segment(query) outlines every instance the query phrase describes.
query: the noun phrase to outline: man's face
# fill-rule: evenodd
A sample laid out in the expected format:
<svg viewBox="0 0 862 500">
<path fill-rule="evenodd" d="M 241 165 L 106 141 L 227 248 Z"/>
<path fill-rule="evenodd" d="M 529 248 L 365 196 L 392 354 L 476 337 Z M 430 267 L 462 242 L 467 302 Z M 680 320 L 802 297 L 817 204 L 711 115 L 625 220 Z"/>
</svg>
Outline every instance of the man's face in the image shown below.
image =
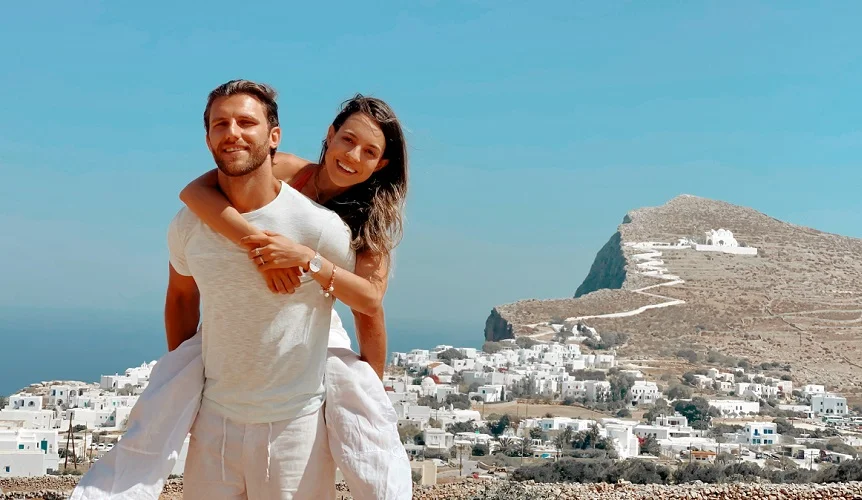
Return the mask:
<svg viewBox="0 0 862 500">
<path fill-rule="evenodd" d="M 209 130 L 206 138 L 207 144 L 220 171 L 229 177 L 239 177 L 251 173 L 261 166 L 269 156 L 271 149 L 277 147 L 280 137 L 280 127 L 269 128 L 266 117 L 266 112 L 263 104 L 249 94 L 239 94 L 231 96 L 218 98 L 211 105 L 209 119 Z"/>
</svg>

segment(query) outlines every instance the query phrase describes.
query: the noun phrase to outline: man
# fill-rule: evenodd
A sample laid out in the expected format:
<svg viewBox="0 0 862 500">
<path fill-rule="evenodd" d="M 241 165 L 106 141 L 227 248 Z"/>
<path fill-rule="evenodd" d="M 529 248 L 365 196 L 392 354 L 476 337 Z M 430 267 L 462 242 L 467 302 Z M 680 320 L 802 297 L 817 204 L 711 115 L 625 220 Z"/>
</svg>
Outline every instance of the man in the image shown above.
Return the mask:
<svg viewBox="0 0 862 500">
<path fill-rule="evenodd" d="M 196 334 L 198 320 L 202 318 L 205 383 L 201 409 L 193 426 L 184 477 L 185 499 L 334 497 L 334 465 L 330 457 L 321 407 L 324 393 L 323 378 L 333 298 L 320 293 L 320 287 L 310 279 L 301 284 L 292 295 L 272 294 L 243 250 L 213 231 L 185 207 L 173 220 L 169 229 L 170 273 L 165 312 L 169 350 Z M 274 178 L 271 161 L 280 140 L 276 94 L 269 86 L 237 79 L 211 91 L 204 115 L 206 141 L 218 168 L 219 185 L 232 205 L 252 224 L 283 235 L 314 250 L 338 266 L 349 267 L 350 233 L 340 218 Z"/>
</svg>

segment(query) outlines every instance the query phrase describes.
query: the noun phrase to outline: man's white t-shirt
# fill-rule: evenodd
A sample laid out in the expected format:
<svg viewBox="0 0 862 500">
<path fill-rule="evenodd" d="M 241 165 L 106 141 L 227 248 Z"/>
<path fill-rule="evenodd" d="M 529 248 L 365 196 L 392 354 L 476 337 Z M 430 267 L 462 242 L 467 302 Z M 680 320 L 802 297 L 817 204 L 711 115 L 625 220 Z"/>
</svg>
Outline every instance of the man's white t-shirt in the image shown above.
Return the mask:
<svg viewBox="0 0 862 500">
<path fill-rule="evenodd" d="M 276 294 L 269 291 L 262 276 L 245 250 L 211 229 L 187 208 L 183 208 L 172 221 L 168 235 L 171 265 L 180 274 L 193 277 L 200 291 L 202 303 L 203 359 L 206 378 L 202 404 L 239 423 L 269 423 L 310 414 L 319 409 L 324 397 L 323 379 L 332 313 L 333 299 L 324 297 L 319 284 L 308 275 L 293 294 Z M 258 228 L 276 232 L 298 243 L 318 251 L 323 257 L 344 269 L 353 270 L 355 262 L 349 229 L 335 213 L 313 202 L 283 182 L 280 191 L 272 203 L 242 216 Z"/>
</svg>

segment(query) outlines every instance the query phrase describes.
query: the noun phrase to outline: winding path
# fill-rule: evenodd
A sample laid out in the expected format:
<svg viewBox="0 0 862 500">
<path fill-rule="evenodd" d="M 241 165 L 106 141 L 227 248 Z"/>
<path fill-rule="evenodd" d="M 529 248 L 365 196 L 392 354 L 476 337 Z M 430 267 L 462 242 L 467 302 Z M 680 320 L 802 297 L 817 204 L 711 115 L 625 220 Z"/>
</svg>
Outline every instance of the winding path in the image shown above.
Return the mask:
<svg viewBox="0 0 862 500">
<path fill-rule="evenodd" d="M 656 304 L 651 304 L 634 309 L 620 312 L 572 317 L 566 318 L 565 322 L 574 322 L 587 319 L 628 317 L 638 315 L 648 310 L 680 305 L 685 304 L 684 300 L 646 292 L 660 287 L 673 286 L 685 283 L 685 281 L 676 276 L 668 274 L 664 262 L 660 260 L 663 252 L 655 251 L 632 255 L 632 261 L 639 261 L 636 265 L 637 269 L 634 273 L 661 279 L 665 279 L 669 281 L 633 290 L 630 292 L 661 299 L 666 301 Z M 548 335 L 548 331 L 529 335 L 530 339 Z M 529 325 L 534 327 L 544 323 Z M 645 268 L 649 271 L 641 271 Z"/>
</svg>

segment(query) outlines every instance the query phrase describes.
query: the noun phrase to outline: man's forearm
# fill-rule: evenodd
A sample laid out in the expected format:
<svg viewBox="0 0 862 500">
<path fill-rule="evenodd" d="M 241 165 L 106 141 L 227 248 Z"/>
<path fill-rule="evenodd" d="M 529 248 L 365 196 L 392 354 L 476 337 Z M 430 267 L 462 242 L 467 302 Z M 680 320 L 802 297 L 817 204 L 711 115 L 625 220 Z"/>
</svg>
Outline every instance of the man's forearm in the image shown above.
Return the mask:
<svg viewBox="0 0 862 500">
<path fill-rule="evenodd" d="M 376 314 L 371 316 L 353 311 L 356 328 L 356 334 L 360 349 L 360 358 L 371 366 L 381 379 L 382 379 L 386 363 L 387 351 L 387 338 L 384 314 L 382 310 Z"/>
<path fill-rule="evenodd" d="M 178 347 L 184 342 L 194 336 L 196 332 L 200 318 L 199 297 L 190 297 L 176 298 L 168 297 L 165 306 L 165 326 L 168 346 L 168 350 L 172 351 Z"/>
</svg>

